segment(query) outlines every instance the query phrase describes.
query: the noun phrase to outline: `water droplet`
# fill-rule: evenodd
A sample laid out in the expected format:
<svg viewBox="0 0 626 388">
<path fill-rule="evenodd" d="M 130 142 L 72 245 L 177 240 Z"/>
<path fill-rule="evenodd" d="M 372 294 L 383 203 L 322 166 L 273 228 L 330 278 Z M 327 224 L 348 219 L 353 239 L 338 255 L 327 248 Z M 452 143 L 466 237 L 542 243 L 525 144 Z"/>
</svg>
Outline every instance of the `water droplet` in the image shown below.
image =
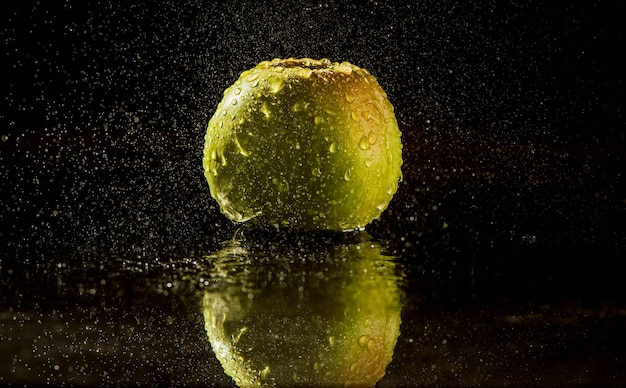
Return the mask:
<svg viewBox="0 0 626 388">
<path fill-rule="evenodd" d="M 335 70 L 340 73 L 347 74 L 345 75 L 350 75 L 352 72 L 352 66 L 347 62 L 342 62 L 341 64 L 335 67 Z"/>
<path fill-rule="evenodd" d="M 8 135 L 2 135 L 2 137 L 0 139 L 4 142 L 8 141 L 8 137 L 9 139 Z"/>
<path fill-rule="evenodd" d="M 370 350 L 374 348 L 375 346 L 375 340 L 373 339 L 369 339 L 369 341 L 367 343 L 367 348 Z"/>
<path fill-rule="evenodd" d="M 218 125 L 219 128 L 221 129 L 223 126 L 223 121 L 221 120 L 219 120 Z"/>
<path fill-rule="evenodd" d="M 260 376 L 262 380 L 267 380 L 269 376 L 271 371 L 269 366 L 267 366 L 260 372 Z"/>
<path fill-rule="evenodd" d="M 237 136 L 235 136 L 234 139 L 234 141 L 238 149 L 240 154 L 246 157 L 250 155 L 250 152 L 244 149 L 240 143 L 240 142 Z"/>
<path fill-rule="evenodd" d="M 273 178 L 272 177 L 272 182 L 280 192 L 285 192 L 289 191 L 289 184 L 285 179 Z"/>
<path fill-rule="evenodd" d="M 263 113 L 266 119 L 269 119 L 271 115 L 271 113 L 266 103 L 264 102 L 263 101 L 261 108 L 258 110 L 262 113 Z"/>
<path fill-rule="evenodd" d="M 373 163 L 372 160 L 373 159 L 367 158 L 366 157 L 365 162 L 366 167 L 371 167 Z"/>
<path fill-rule="evenodd" d="M 337 151 L 337 146 L 336 142 L 331 142 L 330 146 L 329 144 L 329 149 L 328 149 L 330 153 L 336 153 Z"/>
<path fill-rule="evenodd" d="M 335 346 L 336 342 L 336 340 L 335 336 L 330 336 L 328 339 L 330 346 Z"/>
<path fill-rule="evenodd" d="M 232 98 L 231 104 L 233 105 L 237 105 L 237 100 L 235 97 L 233 100 Z"/>
<path fill-rule="evenodd" d="M 369 143 L 372 145 L 376 144 L 377 138 L 375 133 L 373 132 L 371 132 L 368 137 Z"/>
<path fill-rule="evenodd" d="M 322 173 L 320 168 L 318 166 L 317 168 L 313 168 L 312 171 L 312 175 L 316 176 L 317 177 L 321 177 Z"/>
<path fill-rule="evenodd" d="M 313 72 L 313 70 L 308 68 L 302 68 L 299 72 L 299 73 L 301 77 L 306 79 L 310 78 Z"/>
<path fill-rule="evenodd" d="M 358 123 L 359 122 L 359 118 L 357 113 L 354 111 L 352 111 L 350 116 L 352 120 Z"/>
<path fill-rule="evenodd" d="M 282 78 L 270 78 L 269 83 L 269 89 L 268 89 L 270 93 L 275 94 L 279 92 L 284 86 L 285 82 Z"/>
<path fill-rule="evenodd" d="M 352 170 L 351 168 L 347 170 L 346 171 L 344 174 L 344 178 L 346 181 L 350 181 L 352 177 Z"/>
<path fill-rule="evenodd" d="M 346 90 L 345 95 L 346 100 L 348 103 L 352 103 L 354 100 L 355 99 L 353 95 L 352 95 L 347 91 Z"/>
<path fill-rule="evenodd" d="M 257 72 L 251 72 L 248 77 L 249 82 L 250 81 L 254 81 L 258 79 L 259 77 L 259 73 Z"/>
<path fill-rule="evenodd" d="M 361 150 L 367 150 L 371 148 L 371 146 L 367 136 L 363 136 L 360 140 L 358 145 Z"/>
<path fill-rule="evenodd" d="M 361 348 L 365 348 L 366 347 L 369 340 L 369 336 L 366 335 L 362 335 L 358 340 L 358 344 Z"/>
<path fill-rule="evenodd" d="M 323 118 L 320 116 L 315 116 L 314 119 L 315 124 L 318 125 L 322 123 L 323 122 Z"/>
<path fill-rule="evenodd" d="M 241 88 L 237 87 L 236 89 L 235 87 L 234 94 L 236 95 L 240 95 L 240 94 L 242 90 Z"/>
</svg>

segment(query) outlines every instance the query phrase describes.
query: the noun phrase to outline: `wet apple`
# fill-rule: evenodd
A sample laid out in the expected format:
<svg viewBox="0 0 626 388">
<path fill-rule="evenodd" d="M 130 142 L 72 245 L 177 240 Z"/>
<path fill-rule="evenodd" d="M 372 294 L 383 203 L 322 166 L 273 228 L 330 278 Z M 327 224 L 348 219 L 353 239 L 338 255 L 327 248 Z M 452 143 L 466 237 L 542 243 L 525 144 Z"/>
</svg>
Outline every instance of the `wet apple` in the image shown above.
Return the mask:
<svg viewBox="0 0 626 388">
<path fill-rule="evenodd" d="M 238 80 L 224 92 L 224 96 L 209 123 L 205 139 L 203 166 L 212 196 L 219 204 L 222 212 L 230 219 L 241 222 L 249 220 L 265 225 L 286 226 L 308 230 L 339 230 L 360 229 L 382 214 L 397 190 L 401 176 L 402 154 L 401 136 L 391 103 L 374 77 L 366 70 L 346 62 L 338 63 L 327 60 L 299 59 L 289 58 L 262 62 L 253 69 L 243 72 Z"/>
</svg>

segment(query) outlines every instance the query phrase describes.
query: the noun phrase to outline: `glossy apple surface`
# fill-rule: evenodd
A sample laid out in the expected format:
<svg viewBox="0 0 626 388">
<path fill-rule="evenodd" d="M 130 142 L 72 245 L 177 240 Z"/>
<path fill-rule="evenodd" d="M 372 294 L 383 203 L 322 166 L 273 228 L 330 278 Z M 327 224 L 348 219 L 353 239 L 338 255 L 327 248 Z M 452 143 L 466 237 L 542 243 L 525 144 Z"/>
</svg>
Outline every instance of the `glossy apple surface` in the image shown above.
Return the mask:
<svg viewBox="0 0 626 388">
<path fill-rule="evenodd" d="M 247 220 L 276 227 L 286 226 L 308 230 L 339 230 L 360 229 L 382 214 L 397 190 L 401 175 L 402 153 L 401 136 L 391 103 L 374 77 L 366 70 L 346 62 L 333 64 L 328 60 L 296 59 L 290 58 L 263 62 L 251 70 L 243 72 L 238 80 L 227 90 L 208 126 L 205 141 L 203 164 L 212 195 L 218 202 L 223 213 L 232 220 L 243 222 Z"/>
</svg>

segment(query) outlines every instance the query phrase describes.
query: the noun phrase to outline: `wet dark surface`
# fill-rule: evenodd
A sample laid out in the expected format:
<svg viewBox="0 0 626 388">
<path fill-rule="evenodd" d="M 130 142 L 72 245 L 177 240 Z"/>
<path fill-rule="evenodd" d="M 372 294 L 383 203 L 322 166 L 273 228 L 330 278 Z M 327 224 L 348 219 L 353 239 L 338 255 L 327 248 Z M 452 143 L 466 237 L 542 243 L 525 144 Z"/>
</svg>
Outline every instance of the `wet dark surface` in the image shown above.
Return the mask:
<svg viewBox="0 0 626 388">
<path fill-rule="evenodd" d="M 203 304 L 206 292 L 223 293 L 242 281 L 254 290 L 291 289 L 311 306 L 284 311 L 322 311 L 335 273 L 347 272 L 346 285 L 357 278 L 336 262 L 358 263 L 351 255 L 364 240 L 376 248 L 379 262 L 393 263 L 394 272 L 378 275 L 395 286 L 401 299 L 401 325 L 392 360 L 378 386 L 621 386 L 626 384 L 626 298 L 621 263 L 626 255 L 626 152 L 623 107 L 623 6 L 601 1 L 563 7 L 538 3 L 356 2 L 299 5 L 234 2 L 222 7 L 196 2 L 120 3 L 22 2 L 3 13 L 0 33 L 0 384 L 236 386 L 214 354 L 205 327 Z M 395 106 L 404 144 L 404 180 L 387 211 L 362 234 L 335 235 L 241 229 L 221 216 L 203 178 L 201 155 L 205 127 L 223 91 L 244 70 L 262 60 L 287 56 L 328 58 L 364 66 L 376 76 Z M 231 252 L 227 267 L 219 263 L 233 238 L 248 250 Z"/>
</svg>

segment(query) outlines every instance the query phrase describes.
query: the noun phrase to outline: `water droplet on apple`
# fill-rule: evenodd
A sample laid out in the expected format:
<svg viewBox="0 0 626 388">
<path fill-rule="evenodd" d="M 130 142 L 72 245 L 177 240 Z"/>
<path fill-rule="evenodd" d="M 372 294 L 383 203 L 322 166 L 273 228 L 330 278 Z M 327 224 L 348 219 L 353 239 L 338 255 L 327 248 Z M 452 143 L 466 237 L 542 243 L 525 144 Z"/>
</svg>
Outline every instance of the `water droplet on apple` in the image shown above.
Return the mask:
<svg viewBox="0 0 626 388">
<path fill-rule="evenodd" d="M 351 168 L 347 170 L 346 171 L 344 174 L 344 178 L 346 181 L 350 181 L 352 177 L 352 170 Z"/>
<path fill-rule="evenodd" d="M 350 115 L 352 120 L 358 123 L 359 121 L 359 119 L 358 114 L 354 111 L 352 111 Z"/>
<path fill-rule="evenodd" d="M 367 150 L 371 148 L 371 146 L 367 136 L 363 135 L 361 138 L 358 145 L 361 150 Z"/>
</svg>

